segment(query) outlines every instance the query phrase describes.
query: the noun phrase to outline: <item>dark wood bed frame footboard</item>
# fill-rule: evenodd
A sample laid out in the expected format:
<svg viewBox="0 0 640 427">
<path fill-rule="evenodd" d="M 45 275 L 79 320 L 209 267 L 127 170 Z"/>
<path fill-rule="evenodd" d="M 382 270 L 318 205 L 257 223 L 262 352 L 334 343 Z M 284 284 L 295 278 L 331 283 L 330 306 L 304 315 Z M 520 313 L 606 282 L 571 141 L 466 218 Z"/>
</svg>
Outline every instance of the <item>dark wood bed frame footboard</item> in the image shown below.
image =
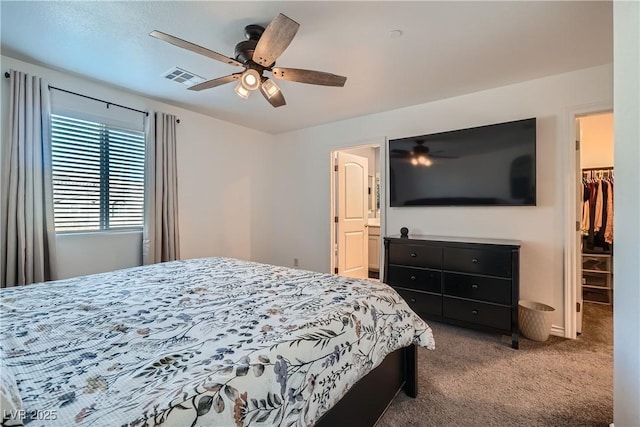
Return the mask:
<svg viewBox="0 0 640 427">
<path fill-rule="evenodd" d="M 339 402 L 319 419 L 315 426 L 320 427 L 346 426 L 353 427 L 372 427 L 384 413 L 394 398 L 401 389 L 410 397 L 417 397 L 417 349 L 415 345 L 411 345 L 388 355 L 381 364 L 355 384 Z"/>
</svg>

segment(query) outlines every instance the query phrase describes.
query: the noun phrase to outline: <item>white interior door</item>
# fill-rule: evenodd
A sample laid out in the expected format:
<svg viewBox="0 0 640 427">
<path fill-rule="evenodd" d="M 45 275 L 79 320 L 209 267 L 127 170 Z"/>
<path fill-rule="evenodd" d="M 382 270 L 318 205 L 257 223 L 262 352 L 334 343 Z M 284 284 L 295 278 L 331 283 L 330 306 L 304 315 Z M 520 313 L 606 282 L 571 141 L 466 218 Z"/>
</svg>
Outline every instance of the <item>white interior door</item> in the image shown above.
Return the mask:
<svg viewBox="0 0 640 427">
<path fill-rule="evenodd" d="M 575 153 L 576 175 L 576 195 L 574 195 L 576 202 L 576 218 L 578 222 L 576 225 L 576 275 L 577 280 L 576 287 L 576 300 L 577 304 L 576 311 L 576 333 L 580 334 L 582 331 L 583 305 L 582 278 L 582 235 L 579 224 L 582 218 L 583 189 L 582 178 L 580 148 L 581 132 L 580 123 L 580 119 L 575 119 L 576 148 Z"/>
<path fill-rule="evenodd" d="M 337 161 L 338 165 L 337 171 L 338 179 L 337 199 L 338 207 L 337 235 L 338 239 L 338 275 L 362 278 L 368 278 L 368 234 L 367 230 L 368 212 L 368 200 L 367 196 L 368 182 L 368 159 L 366 158 L 338 151 Z"/>
</svg>

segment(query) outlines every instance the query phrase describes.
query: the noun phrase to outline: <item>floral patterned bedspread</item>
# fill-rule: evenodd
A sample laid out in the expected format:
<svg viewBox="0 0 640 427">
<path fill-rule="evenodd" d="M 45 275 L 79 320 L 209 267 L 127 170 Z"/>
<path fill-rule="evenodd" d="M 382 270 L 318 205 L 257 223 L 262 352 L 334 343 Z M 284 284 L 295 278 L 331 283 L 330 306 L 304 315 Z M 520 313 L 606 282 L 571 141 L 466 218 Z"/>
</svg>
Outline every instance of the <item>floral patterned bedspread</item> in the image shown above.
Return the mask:
<svg viewBox="0 0 640 427">
<path fill-rule="evenodd" d="M 226 258 L 205 258 L 165 263 L 78 278 L 1 290 L 0 335 L 5 364 L 15 376 L 25 412 L 20 415 L 27 426 L 184 426 L 313 425 L 347 390 L 391 352 L 412 343 L 429 348 L 435 347 L 431 330 L 392 289 L 385 284 Z"/>
</svg>

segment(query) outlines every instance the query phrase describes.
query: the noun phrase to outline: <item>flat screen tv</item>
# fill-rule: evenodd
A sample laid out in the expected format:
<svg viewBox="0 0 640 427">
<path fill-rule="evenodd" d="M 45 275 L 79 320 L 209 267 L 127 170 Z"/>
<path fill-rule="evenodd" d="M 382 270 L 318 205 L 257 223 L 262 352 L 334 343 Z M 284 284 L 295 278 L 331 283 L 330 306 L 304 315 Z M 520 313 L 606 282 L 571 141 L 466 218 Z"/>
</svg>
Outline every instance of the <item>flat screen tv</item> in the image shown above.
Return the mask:
<svg viewBox="0 0 640 427">
<path fill-rule="evenodd" d="M 413 206 L 534 206 L 536 202 L 536 118 L 522 120 L 399 139 L 389 140 L 390 207 Z"/>
</svg>

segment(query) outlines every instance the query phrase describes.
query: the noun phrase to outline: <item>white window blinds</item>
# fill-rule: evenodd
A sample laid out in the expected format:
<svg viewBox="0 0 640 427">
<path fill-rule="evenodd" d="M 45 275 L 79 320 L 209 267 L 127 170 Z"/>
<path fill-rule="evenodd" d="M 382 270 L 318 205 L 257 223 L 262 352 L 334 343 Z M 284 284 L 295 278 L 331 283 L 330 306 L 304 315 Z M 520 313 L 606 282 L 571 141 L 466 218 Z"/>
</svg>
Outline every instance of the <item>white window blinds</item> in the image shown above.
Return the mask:
<svg viewBox="0 0 640 427">
<path fill-rule="evenodd" d="M 52 114 L 52 158 L 55 232 L 120 230 L 125 229 L 141 229 L 143 224 L 144 174 L 145 141 L 144 133 L 136 130 L 118 128 L 107 124 Z"/>
</svg>

